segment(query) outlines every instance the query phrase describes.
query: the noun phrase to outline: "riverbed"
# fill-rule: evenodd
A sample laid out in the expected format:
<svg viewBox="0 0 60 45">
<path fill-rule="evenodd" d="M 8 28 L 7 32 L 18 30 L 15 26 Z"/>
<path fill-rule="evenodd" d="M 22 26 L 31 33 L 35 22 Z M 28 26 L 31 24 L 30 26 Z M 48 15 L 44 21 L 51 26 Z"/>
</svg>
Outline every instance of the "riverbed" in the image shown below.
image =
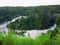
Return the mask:
<svg viewBox="0 0 60 45">
<path fill-rule="evenodd" d="M 24 33 L 26 37 L 27 36 L 28 36 L 29 33 L 31 37 L 34 38 L 39 34 L 43 33 L 47 33 L 47 31 L 52 30 L 54 30 L 55 29 L 57 25 L 56 24 L 52 24 L 54 25 L 52 26 L 48 29 L 40 30 L 26 30 L 26 33 Z M 5 32 L 8 33 L 9 29 L 5 26 L 11 22 L 13 22 L 18 19 L 22 17 L 21 16 L 19 17 L 18 17 L 10 21 L 6 22 L 4 22 L 4 23 L 0 25 L 0 32 L 4 32 L 3 33 Z M 19 32 L 19 30 L 16 31 Z M 26 17 L 25 16 L 25 18 L 26 18 Z"/>
</svg>

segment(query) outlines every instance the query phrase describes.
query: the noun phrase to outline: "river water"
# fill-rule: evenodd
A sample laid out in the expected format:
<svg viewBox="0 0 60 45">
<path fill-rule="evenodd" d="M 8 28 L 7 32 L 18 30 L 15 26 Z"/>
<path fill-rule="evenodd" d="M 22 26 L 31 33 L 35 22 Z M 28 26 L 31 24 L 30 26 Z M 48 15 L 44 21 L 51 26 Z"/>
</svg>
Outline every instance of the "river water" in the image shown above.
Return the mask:
<svg viewBox="0 0 60 45">
<path fill-rule="evenodd" d="M 34 38 L 39 34 L 43 33 L 47 33 L 47 31 L 52 30 L 54 30 L 55 29 L 57 25 L 55 23 L 54 25 L 49 28 L 50 29 L 38 30 L 27 30 L 26 33 L 23 34 L 26 36 L 28 36 L 29 33 L 31 37 Z M 4 22 L 4 23 L 0 25 L 0 32 L 4 32 L 2 33 L 6 32 L 7 33 L 8 32 L 8 28 L 5 26 L 11 22 L 13 22 L 17 19 L 22 18 L 20 17 L 22 16 L 18 17 L 12 20 L 13 21 Z M 17 32 L 19 32 L 18 30 Z M 26 18 L 26 17 L 25 16 L 25 18 Z"/>
</svg>

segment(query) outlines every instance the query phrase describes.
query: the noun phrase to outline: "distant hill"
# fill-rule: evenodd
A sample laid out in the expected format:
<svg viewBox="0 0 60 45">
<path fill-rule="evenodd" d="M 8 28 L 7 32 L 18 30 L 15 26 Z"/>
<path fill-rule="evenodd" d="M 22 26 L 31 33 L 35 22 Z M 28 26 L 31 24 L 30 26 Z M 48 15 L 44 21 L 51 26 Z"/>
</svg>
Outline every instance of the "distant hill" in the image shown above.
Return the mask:
<svg viewBox="0 0 60 45">
<path fill-rule="evenodd" d="M 38 6 L 26 7 L 0 7 L 0 23 L 3 23 L 1 22 L 12 20 L 14 18 L 19 17 L 17 16 L 22 16 L 27 15 L 25 16 L 32 15 L 39 15 L 44 13 L 48 14 L 53 15 L 60 13 L 60 5 L 49 5 L 47 6 Z"/>
</svg>

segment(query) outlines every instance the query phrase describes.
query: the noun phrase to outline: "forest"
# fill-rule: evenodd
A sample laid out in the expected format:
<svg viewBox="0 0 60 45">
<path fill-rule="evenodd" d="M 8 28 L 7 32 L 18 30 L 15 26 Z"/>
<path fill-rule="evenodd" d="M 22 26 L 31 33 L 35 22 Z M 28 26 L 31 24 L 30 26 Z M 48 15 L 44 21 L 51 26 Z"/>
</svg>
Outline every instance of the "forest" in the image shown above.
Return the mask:
<svg viewBox="0 0 60 45">
<path fill-rule="evenodd" d="M 25 7 L 0 7 L 0 24 L 6 21 L 9 21 L 19 16 L 23 16 L 32 15 L 39 15 L 45 13 L 49 14 L 50 15 L 56 15 L 60 13 L 60 6 L 58 5 L 50 5 L 46 6 L 37 6 Z"/>
<path fill-rule="evenodd" d="M 54 23 L 55 25 L 56 21 L 60 18 L 60 13 L 59 9 L 60 11 L 59 7 L 60 8 L 57 4 L 57 6 L 45 6 L 31 7 L 25 7 L 26 10 L 24 11 L 22 15 L 26 16 L 28 17 L 24 18 L 22 16 L 22 18 L 15 21 L 16 22 L 12 22 L 6 26 L 9 28 L 15 30 L 36 30 L 47 29 L 51 27 L 51 25 L 52 27 Z M 18 14 L 19 14 L 19 13 L 18 12 Z"/>
<path fill-rule="evenodd" d="M 8 29 L 9 27 L 10 29 L 6 35 L 6 32 L 2 33 L 4 32 L 0 32 L 0 45 L 60 45 L 60 5 L 49 5 L 47 6 L 40 6 L 26 7 L 0 7 L 0 24 L 6 21 L 10 21 L 15 18 L 21 16 L 26 16 L 26 18 L 22 17 L 20 18 L 22 19 L 18 19 L 14 21 L 16 22 L 11 22 L 7 25 Z M 54 23 L 55 24 L 57 25 L 55 29 L 54 30 L 50 30 L 45 33 L 38 34 L 36 38 L 35 39 L 31 38 L 31 36 L 30 35 L 26 36 L 23 35 L 23 33 L 26 33 L 26 30 L 30 30 L 29 31 L 33 30 L 37 30 L 37 31 L 42 29 L 44 31 L 43 29 L 46 29 L 50 27 L 51 25 L 52 27 Z M 19 30 L 22 31 L 18 33 L 16 32 L 15 31 L 15 30 Z M 5 27 L 4 29 L 6 30 Z"/>
<path fill-rule="evenodd" d="M 52 26 L 56 23 L 56 19 L 57 19 L 54 15 L 53 17 L 49 15 L 45 14 L 42 14 L 38 15 L 32 15 L 28 16 L 25 18 L 23 17 L 20 19 L 15 20 L 15 22 L 11 22 L 6 26 L 9 28 L 15 30 L 35 30 L 33 29 L 37 30 L 46 29 L 50 28 L 50 26 Z"/>
<path fill-rule="evenodd" d="M 29 36 L 26 37 L 22 35 L 23 36 L 18 35 L 20 36 L 13 36 L 15 35 L 14 31 L 9 31 L 7 36 L 7 33 L 6 35 L 0 32 L 0 45 L 60 45 L 60 21 L 58 20 L 56 24 L 57 24 L 57 26 L 55 30 L 51 30 L 46 33 L 38 35 L 35 39 L 33 39 Z"/>
</svg>

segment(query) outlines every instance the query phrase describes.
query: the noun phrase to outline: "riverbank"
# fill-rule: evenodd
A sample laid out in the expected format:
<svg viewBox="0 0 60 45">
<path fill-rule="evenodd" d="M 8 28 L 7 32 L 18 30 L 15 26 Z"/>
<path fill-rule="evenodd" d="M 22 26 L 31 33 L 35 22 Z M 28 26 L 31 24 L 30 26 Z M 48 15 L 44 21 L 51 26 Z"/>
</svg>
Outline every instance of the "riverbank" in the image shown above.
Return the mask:
<svg viewBox="0 0 60 45">
<path fill-rule="evenodd" d="M 50 30 L 54 30 L 57 26 L 56 24 L 52 24 L 54 25 L 52 26 L 48 29 L 40 30 L 25 30 L 24 36 L 25 35 L 26 36 L 30 35 L 30 37 L 34 39 L 36 37 L 37 37 L 38 34 L 46 33 Z M 20 16 L 16 18 L 15 18 L 12 20 L 4 23 L 0 25 L 0 32 L 6 33 L 7 34 L 10 29 L 9 29 L 5 26 L 11 22 L 15 22 L 15 20 L 20 19 L 21 19 L 21 17 L 27 18 L 25 17 L 27 16 Z M 15 30 L 17 33 L 21 31 L 22 30 Z"/>
<path fill-rule="evenodd" d="M 55 29 L 57 25 L 55 23 L 54 25 L 49 28 L 50 29 L 38 30 L 26 30 L 24 34 L 26 36 L 30 35 L 30 37 L 34 39 L 35 38 L 36 38 L 38 34 L 46 33 L 50 30 L 54 30 Z M 5 32 L 7 34 L 9 30 L 6 26 L 8 23 L 8 22 L 5 23 L 0 25 L 0 32 L 4 32 L 3 33 Z M 22 30 L 18 31 L 20 30 L 14 30 L 18 33 Z"/>
</svg>

